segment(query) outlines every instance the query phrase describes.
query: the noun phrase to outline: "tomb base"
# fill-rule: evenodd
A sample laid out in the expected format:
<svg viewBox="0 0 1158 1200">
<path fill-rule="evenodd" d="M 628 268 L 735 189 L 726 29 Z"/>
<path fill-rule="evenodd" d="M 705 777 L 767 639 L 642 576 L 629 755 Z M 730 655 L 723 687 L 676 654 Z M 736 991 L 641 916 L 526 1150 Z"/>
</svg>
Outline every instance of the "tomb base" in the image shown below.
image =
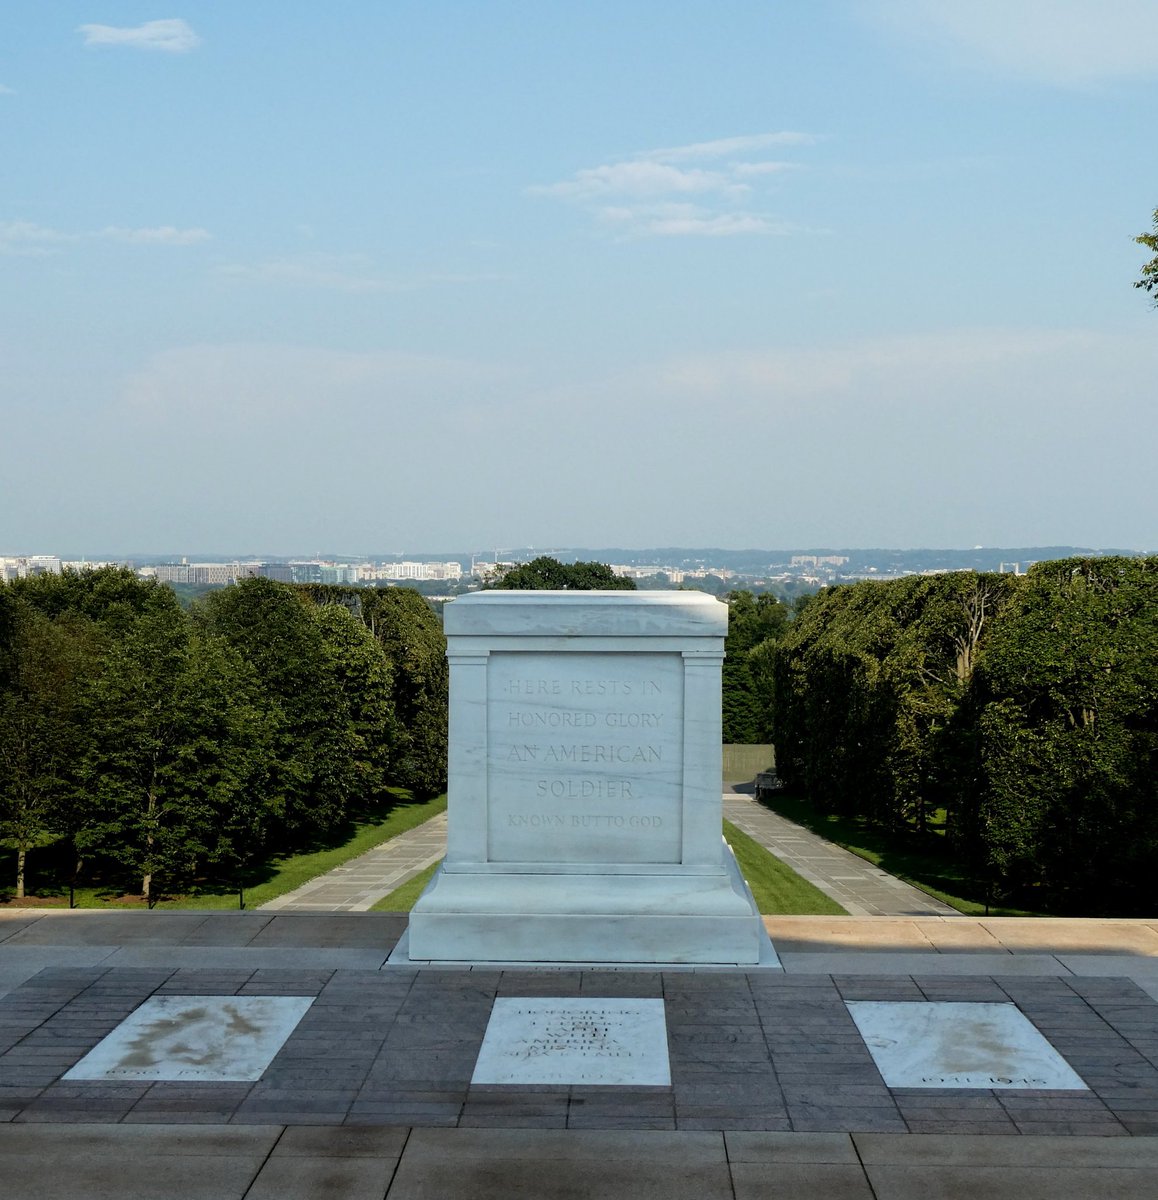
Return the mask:
<svg viewBox="0 0 1158 1200">
<path fill-rule="evenodd" d="M 418 962 L 735 965 L 740 966 L 778 966 L 757 907 L 726 845 L 723 871 L 711 874 L 544 874 L 440 869 L 416 904 L 410 918 L 405 961 Z"/>
</svg>

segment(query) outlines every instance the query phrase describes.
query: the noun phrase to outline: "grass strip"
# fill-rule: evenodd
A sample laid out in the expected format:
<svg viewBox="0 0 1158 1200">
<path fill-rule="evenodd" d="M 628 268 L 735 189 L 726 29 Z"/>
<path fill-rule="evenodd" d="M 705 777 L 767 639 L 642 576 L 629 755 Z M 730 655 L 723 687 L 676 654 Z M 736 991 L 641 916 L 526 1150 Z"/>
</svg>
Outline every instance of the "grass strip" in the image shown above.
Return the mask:
<svg viewBox="0 0 1158 1200">
<path fill-rule="evenodd" d="M 816 915 L 847 915 L 846 910 L 834 900 L 778 859 L 765 848 L 733 824 L 725 820 L 723 826 L 725 838 L 732 848 L 741 871 L 748 883 L 761 914 Z"/>
<path fill-rule="evenodd" d="M 424 823 L 446 809 L 446 796 L 442 795 L 425 803 L 396 805 L 382 822 L 359 825 L 352 838 L 340 847 L 272 860 L 275 873 L 271 879 L 246 890 L 246 907 L 257 907 L 290 891 L 366 852 Z M 236 894 L 224 896 L 207 896 L 188 898 L 173 907 L 211 909 L 237 907 Z"/>
<path fill-rule="evenodd" d="M 443 860 L 439 859 L 410 880 L 404 883 L 371 906 L 370 911 L 409 912 L 421 893 L 440 865 Z"/>
<path fill-rule="evenodd" d="M 892 837 L 860 820 L 818 812 L 805 800 L 786 792 L 778 792 L 760 802 L 771 810 L 957 909 L 962 914 L 973 916 L 1041 916 L 1040 912 L 984 902 L 982 885 L 944 850 L 943 834 L 928 834 L 923 837 L 914 830 Z"/>
<path fill-rule="evenodd" d="M 847 915 L 845 909 L 774 856 L 750 837 L 729 822 L 724 821 L 724 833 L 735 854 L 742 873 L 747 880 L 762 914 Z M 440 864 L 435 863 L 375 903 L 370 911 L 408 912 Z"/>
<path fill-rule="evenodd" d="M 271 859 L 258 868 L 265 877 L 261 880 L 245 887 L 246 909 L 257 907 L 286 893 L 425 822 L 446 810 L 446 799 L 444 795 L 422 803 L 403 802 L 395 805 L 383 819 L 357 822 L 351 837 L 338 846 Z M 224 884 L 195 895 L 167 896 L 157 902 L 156 910 L 225 910 L 238 908 L 238 892 Z M 89 909 L 144 908 L 146 903 L 137 896 L 114 896 L 107 887 L 87 886 L 75 889 L 75 907 Z M 28 905 L 28 911 L 35 912 L 40 908 L 67 905 L 67 886 L 56 884 L 50 905 Z"/>
</svg>

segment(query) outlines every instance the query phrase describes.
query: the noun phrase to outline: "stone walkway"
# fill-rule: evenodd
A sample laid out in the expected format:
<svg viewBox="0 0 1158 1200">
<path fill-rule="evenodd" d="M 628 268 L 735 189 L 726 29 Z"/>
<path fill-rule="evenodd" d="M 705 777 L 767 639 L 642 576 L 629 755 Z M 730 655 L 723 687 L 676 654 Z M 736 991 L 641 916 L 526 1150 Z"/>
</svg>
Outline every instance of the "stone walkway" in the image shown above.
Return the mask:
<svg viewBox="0 0 1158 1200">
<path fill-rule="evenodd" d="M 1153 1200 L 1158 1169 L 1158 922 L 948 918 L 772 917 L 767 922 L 785 963 L 785 971 L 395 968 L 383 964 L 406 919 L 398 914 L 1 912 L 0 922 L 0 1077 L 0 1193 L 8 1200 L 64 1194 L 90 1200 L 285 1200 L 322 1196 L 330 1200 L 629 1198 L 633 1200 L 912 1200 L 953 1196 L 1016 1200 L 1110 1197 Z M 497 996 L 641 997 L 663 999 L 672 1075 L 670 1087 L 473 1085 L 472 1069 Z M 987 1002 L 1015 1006 L 1089 1085 L 1084 1091 L 886 1086 L 851 1017 L 848 1004 L 866 1000 Z M 64 1082 L 62 1075 L 144 1000 L 156 995 L 312 997 L 313 1003 L 260 1079 L 225 1083 L 144 1079 Z"/>
<path fill-rule="evenodd" d="M 339 867 L 264 905 L 261 909 L 298 912 L 351 912 L 368 910 L 379 900 L 445 855 L 448 816 L 444 812 Z"/>
<path fill-rule="evenodd" d="M 924 915 L 956 915 L 956 910 L 755 802 L 750 796 L 732 792 L 724 795 L 724 816 L 843 907 L 851 915 L 913 916 Z M 260 907 L 266 910 L 301 912 L 363 911 L 445 855 L 447 819 L 445 812 L 422 825 Z"/>
<path fill-rule="evenodd" d="M 743 793 L 729 793 L 724 795 L 724 816 L 787 865 L 839 903 L 851 916 L 957 915 L 957 910 L 770 810 Z"/>
</svg>

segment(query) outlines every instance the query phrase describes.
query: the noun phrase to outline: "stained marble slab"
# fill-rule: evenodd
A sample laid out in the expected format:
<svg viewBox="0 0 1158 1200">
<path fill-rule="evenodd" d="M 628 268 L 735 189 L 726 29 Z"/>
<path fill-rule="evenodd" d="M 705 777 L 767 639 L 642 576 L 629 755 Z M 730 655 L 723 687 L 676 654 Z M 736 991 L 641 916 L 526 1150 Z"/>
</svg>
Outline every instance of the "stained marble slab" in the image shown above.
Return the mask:
<svg viewBox="0 0 1158 1200">
<path fill-rule="evenodd" d="M 644 1086 L 669 1086 L 670 1075 L 664 1002 L 659 999 L 497 997 L 471 1080 L 475 1084 L 578 1084 Z"/>
<path fill-rule="evenodd" d="M 954 1088 L 1087 1090 L 1087 1086 L 1048 1041 L 1013 1004 L 963 1002 L 847 1001 L 847 1007 L 887 1086 L 911 1088 Z"/>
<path fill-rule="evenodd" d="M 63 1076 L 67 1080 L 257 1081 L 314 1001 L 300 996 L 182 996 L 167 995 L 150 997 Z"/>
</svg>

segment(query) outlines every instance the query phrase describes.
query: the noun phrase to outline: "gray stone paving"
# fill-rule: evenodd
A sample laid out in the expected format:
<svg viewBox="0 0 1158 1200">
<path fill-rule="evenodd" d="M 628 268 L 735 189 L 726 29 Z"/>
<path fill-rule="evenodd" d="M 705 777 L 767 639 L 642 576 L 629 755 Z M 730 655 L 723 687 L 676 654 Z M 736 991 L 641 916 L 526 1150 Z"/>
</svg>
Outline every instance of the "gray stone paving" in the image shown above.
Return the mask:
<svg viewBox="0 0 1158 1200">
<path fill-rule="evenodd" d="M 59 1194 L 91 1200 L 298 1200 L 432 1200 L 544 1200 L 557 1196 L 577 1200 L 774 1200 L 927 1200 L 931 1197 L 986 1197 L 990 1200 L 1152 1199 L 1158 1162 L 1158 1139 L 1036 1136 L 1014 1138 L 755 1132 L 581 1131 L 349 1127 L 339 1130 L 268 1124 L 242 1126 L 86 1124 L 63 1125 L 0 1124 L 4 1200 L 37 1200 Z"/>
<path fill-rule="evenodd" d="M 298 912 L 366 911 L 379 900 L 445 855 L 447 820 L 445 812 L 337 868 L 262 906 L 262 910 L 280 910 Z"/>
<path fill-rule="evenodd" d="M 90 1200 L 258 1200 L 324 1196 L 336 1199 L 627 1197 L 836 1200 L 906 1200 L 981 1195 L 998 1200 L 1154 1197 L 1158 1175 L 1158 1003 L 1146 990 L 1158 965 L 1155 922 L 864 918 L 780 918 L 798 946 L 786 972 L 425 969 L 380 967 L 405 919 L 388 914 L 85 913 L 0 914 L 0 980 L 26 954 L 0 1004 L 0 1196 L 23 1200 L 61 1193 Z M 495 997 L 538 995 L 664 998 L 672 1069 L 670 1088 L 473 1086 L 472 1068 Z M 887 1088 L 849 1015 L 846 1000 L 1000 1001 L 1015 1004 L 1085 1079 L 1090 1092 Z M 317 1000 L 258 1082 L 242 1083 L 63 1081 L 64 1072 L 149 995 L 165 995 L 310 995 Z M 324 955 L 374 954 L 379 967 L 336 968 Z M 922 944 L 900 971 L 893 946 Z M 122 955 L 151 953 L 153 963 L 132 965 Z"/>
<path fill-rule="evenodd" d="M 957 910 L 757 803 L 751 796 L 732 792 L 724 795 L 724 816 L 794 870 L 844 907 L 849 914 L 878 916 L 957 915 Z"/>
<path fill-rule="evenodd" d="M 1129 979 L 1106 978 L 785 975 L 781 973 L 562 970 L 553 972 L 389 968 L 375 971 L 306 969 L 64 967 L 44 969 L 0 999 L 0 1121 L 304 1125 L 818 1132 L 1158 1135 L 1158 1003 Z M 1090 1092 L 888 1088 L 847 1010 L 846 1000 L 993 1000 L 1015 1004 L 1085 1080 Z M 628 996 L 664 999 L 671 1069 L 670 1087 L 472 1085 L 473 1068 L 496 996 Z M 299 995 L 317 998 L 257 1083 L 63 1081 L 64 1073 L 148 997 L 158 994 Z"/>
</svg>

